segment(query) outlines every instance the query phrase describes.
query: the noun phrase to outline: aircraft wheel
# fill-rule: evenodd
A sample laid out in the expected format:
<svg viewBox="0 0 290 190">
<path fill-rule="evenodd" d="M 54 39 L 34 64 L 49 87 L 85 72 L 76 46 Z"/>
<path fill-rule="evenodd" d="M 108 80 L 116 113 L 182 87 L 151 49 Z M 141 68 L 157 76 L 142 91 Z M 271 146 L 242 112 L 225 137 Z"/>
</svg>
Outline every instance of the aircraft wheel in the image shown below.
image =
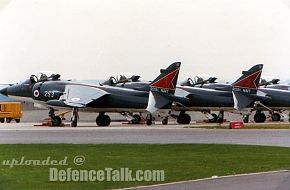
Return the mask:
<svg viewBox="0 0 290 190">
<path fill-rule="evenodd" d="M 58 116 L 54 116 L 52 119 L 52 126 L 60 126 L 62 122 L 61 118 Z"/>
<path fill-rule="evenodd" d="M 273 113 L 272 116 L 272 121 L 280 121 L 281 119 L 281 115 L 278 113 Z"/>
<path fill-rule="evenodd" d="M 13 120 L 10 118 L 6 118 L 6 122 L 9 123 Z"/>
<path fill-rule="evenodd" d="M 20 119 L 15 119 L 16 123 L 20 123 Z"/>
<path fill-rule="evenodd" d="M 5 122 L 5 118 L 0 118 L 0 122 L 3 123 Z"/>
<path fill-rule="evenodd" d="M 77 121 L 72 121 L 71 123 L 71 127 L 77 127 Z"/>
<path fill-rule="evenodd" d="M 249 115 L 243 115 L 243 121 L 244 123 L 248 123 L 249 121 Z"/>
<path fill-rule="evenodd" d="M 111 122 L 111 120 L 109 116 L 107 115 L 99 115 L 96 119 L 96 124 L 99 126 L 109 126 Z"/>
<path fill-rule="evenodd" d="M 191 122 L 191 118 L 189 114 L 180 114 L 177 118 L 177 123 L 182 124 L 189 124 Z"/>
<path fill-rule="evenodd" d="M 222 124 L 224 121 L 224 111 L 222 111 L 224 110 L 220 111 L 217 117 L 217 123 Z"/>
<path fill-rule="evenodd" d="M 257 112 L 254 116 L 254 121 L 257 123 L 261 123 L 265 122 L 266 118 L 266 115 L 264 113 L 260 112 L 261 113 Z"/>
<path fill-rule="evenodd" d="M 139 124 L 141 120 L 141 116 L 137 114 L 136 114 L 132 116 L 135 118 L 131 121 L 133 124 Z"/>
<path fill-rule="evenodd" d="M 209 123 L 216 123 L 218 119 L 218 116 L 214 113 L 210 114 L 214 117 L 211 119 L 209 119 Z"/>
<path fill-rule="evenodd" d="M 148 114 L 146 118 L 146 125 L 152 125 L 152 115 L 150 114 Z"/>
<path fill-rule="evenodd" d="M 168 118 L 167 117 L 163 119 L 162 122 L 163 125 L 167 125 L 168 123 Z"/>
</svg>

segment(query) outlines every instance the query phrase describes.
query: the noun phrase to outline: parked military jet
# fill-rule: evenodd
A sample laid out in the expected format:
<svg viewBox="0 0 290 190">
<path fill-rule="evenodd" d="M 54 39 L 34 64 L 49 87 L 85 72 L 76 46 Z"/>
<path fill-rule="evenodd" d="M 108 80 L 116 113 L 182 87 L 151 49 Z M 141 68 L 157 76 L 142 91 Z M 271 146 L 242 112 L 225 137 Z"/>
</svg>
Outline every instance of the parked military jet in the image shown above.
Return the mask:
<svg viewBox="0 0 290 190">
<path fill-rule="evenodd" d="M 273 79 L 270 81 L 265 81 L 263 82 L 265 83 L 261 82 L 260 86 L 266 88 L 278 89 L 283 90 L 289 90 L 290 92 L 290 85 L 288 84 L 281 84 L 279 83 L 280 79 Z"/>
<path fill-rule="evenodd" d="M 32 75 L 30 78 L 22 83 L 13 85 L 1 90 L 0 93 L 19 99 L 27 99 L 30 101 L 44 104 L 51 108 L 49 115 L 51 117 L 53 125 L 60 125 L 61 121 L 59 117 L 54 115 L 54 108 L 59 107 L 73 109 L 72 113 L 71 126 L 77 126 L 78 116 L 78 110 L 83 111 L 98 112 L 99 114 L 96 120 L 97 126 L 107 126 L 110 124 L 111 120 L 109 116 L 104 114 L 107 112 L 131 112 L 149 112 L 147 119 L 147 123 L 149 126 L 152 122 L 152 114 L 160 109 L 165 110 L 171 109 L 172 102 L 178 99 L 174 95 L 181 62 L 177 62 L 170 65 L 168 68 L 160 70 L 161 74 L 152 82 L 145 87 L 151 90 L 149 91 L 141 91 L 115 87 L 95 85 L 91 85 L 64 80 L 60 80 L 60 75 L 56 74 L 49 76 L 43 74 L 39 76 Z"/>
<path fill-rule="evenodd" d="M 258 85 L 261 75 L 263 65 L 260 64 L 253 67 L 247 71 L 244 71 L 243 74 L 235 83 L 218 86 L 220 84 L 215 82 L 216 78 L 213 77 L 203 81 L 199 81 L 198 83 L 194 83 L 194 86 L 178 86 L 175 95 L 177 96 L 186 98 L 186 102 L 179 101 L 175 102 L 175 106 L 173 106 L 173 110 L 180 111 L 179 115 L 177 117 L 177 122 L 181 124 L 186 124 L 190 123 L 191 119 L 189 115 L 184 112 L 189 111 L 201 111 L 207 114 L 211 122 L 223 122 L 223 115 L 224 111 L 232 111 L 239 110 L 239 112 L 245 108 L 253 108 L 255 100 L 268 99 L 268 97 L 261 96 L 257 95 L 257 91 Z M 141 90 L 148 91 L 148 82 L 130 82 L 128 83 L 117 84 L 116 86 L 137 90 Z M 217 85 L 220 89 L 208 89 L 203 87 L 208 85 L 211 86 L 211 84 Z M 219 117 L 214 114 L 210 114 L 209 115 L 210 111 L 220 111 Z M 183 83 L 183 85 L 192 84 L 190 83 Z"/>
<path fill-rule="evenodd" d="M 262 112 L 265 111 L 269 111 L 270 114 L 273 121 L 280 121 L 281 119 L 281 114 L 282 114 L 286 117 L 287 117 L 285 113 L 282 113 L 286 110 L 290 110 L 290 86 L 288 85 L 283 84 L 279 84 L 279 79 L 274 79 L 270 81 L 263 81 L 257 86 L 261 86 L 257 89 L 258 94 L 263 95 L 261 96 L 265 97 L 255 102 L 254 106 L 252 111 L 256 110 L 256 112 L 254 116 L 254 121 L 260 123 L 264 122 L 266 119 L 266 115 Z M 214 90 L 225 91 L 231 92 L 233 87 L 229 84 L 225 83 L 209 83 L 203 85 L 202 88 Z M 245 117 L 245 121 L 249 118 Z"/>
</svg>

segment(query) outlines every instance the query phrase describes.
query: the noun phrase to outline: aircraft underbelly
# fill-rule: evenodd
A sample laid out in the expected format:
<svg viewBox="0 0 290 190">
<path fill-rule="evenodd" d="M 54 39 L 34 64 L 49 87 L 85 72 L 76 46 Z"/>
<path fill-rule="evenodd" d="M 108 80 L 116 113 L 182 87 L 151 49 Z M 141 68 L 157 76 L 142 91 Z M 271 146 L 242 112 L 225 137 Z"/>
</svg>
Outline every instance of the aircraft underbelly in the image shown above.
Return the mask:
<svg viewBox="0 0 290 190">
<path fill-rule="evenodd" d="M 196 94 L 191 97 L 190 98 L 191 101 L 190 101 L 188 106 L 191 107 L 225 107 L 229 107 L 233 108 L 234 104 L 233 102 L 233 98 L 231 97 L 220 96 L 204 95 L 196 95 Z"/>
<path fill-rule="evenodd" d="M 142 97 L 129 96 L 115 95 L 114 95 L 111 94 L 104 97 L 98 99 L 87 105 L 89 106 L 86 107 L 93 108 L 108 108 L 106 109 L 114 108 L 114 111 L 116 108 L 121 109 L 146 109 L 148 98 Z"/>
<path fill-rule="evenodd" d="M 262 103 L 268 107 L 273 108 L 280 108 L 278 107 L 288 108 L 289 110 L 290 106 L 290 96 L 280 95 L 275 94 L 272 94 L 268 96 L 272 98 L 271 99 L 266 101 L 261 101 L 261 103 Z"/>
</svg>

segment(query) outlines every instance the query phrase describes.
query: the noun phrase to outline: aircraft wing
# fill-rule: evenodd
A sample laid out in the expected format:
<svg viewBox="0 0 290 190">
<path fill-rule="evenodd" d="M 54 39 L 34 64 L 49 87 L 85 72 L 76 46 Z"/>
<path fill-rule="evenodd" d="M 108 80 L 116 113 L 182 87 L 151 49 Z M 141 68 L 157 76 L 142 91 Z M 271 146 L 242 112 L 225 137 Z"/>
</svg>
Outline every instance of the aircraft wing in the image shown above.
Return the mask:
<svg viewBox="0 0 290 190">
<path fill-rule="evenodd" d="M 93 86 L 83 85 L 67 85 L 63 94 L 59 99 L 60 100 L 51 100 L 47 102 L 47 104 L 52 106 L 71 107 L 82 108 L 86 107 L 89 103 L 102 97 L 109 93 L 101 89 L 97 88 Z"/>
</svg>

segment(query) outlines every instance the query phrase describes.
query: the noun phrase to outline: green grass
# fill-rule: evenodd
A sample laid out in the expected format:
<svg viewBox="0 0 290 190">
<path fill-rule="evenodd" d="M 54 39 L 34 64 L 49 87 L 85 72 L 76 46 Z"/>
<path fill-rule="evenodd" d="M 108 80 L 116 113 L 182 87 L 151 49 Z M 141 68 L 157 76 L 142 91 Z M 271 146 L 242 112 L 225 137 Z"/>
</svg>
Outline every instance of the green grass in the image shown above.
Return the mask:
<svg viewBox="0 0 290 190">
<path fill-rule="evenodd" d="M 290 123 L 286 124 L 245 124 L 244 129 L 290 129 Z M 200 125 L 196 126 L 192 125 L 187 126 L 184 128 L 196 128 L 213 129 L 229 129 L 229 124 L 224 124 L 220 125 L 216 124 L 217 125 Z"/>
<path fill-rule="evenodd" d="M 209 177 L 216 175 L 218 176 L 245 173 L 286 169 L 290 169 L 290 148 L 257 146 L 231 145 L 203 145 L 185 144 L 163 145 L 82 145 L 57 144 L 59 145 L 0 145 L 0 149 L 1 153 L 0 158 L 1 163 L 0 168 L 0 189 L 70 189 L 107 189 L 154 184 L 154 182 L 49 182 L 48 177 L 49 166 L 15 166 L 11 168 L 2 165 L 2 161 L 14 158 L 19 159 L 23 156 L 27 159 L 39 159 L 43 160 L 50 156 L 51 158 L 60 160 L 67 156 L 69 166 L 59 166 L 56 168 L 63 169 L 70 167 L 73 169 L 103 169 L 107 167 L 117 169 L 122 167 L 126 167 L 135 170 L 140 169 L 147 170 L 165 170 L 165 182 L 169 182 Z M 77 155 L 83 155 L 86 159 L 85 163 L 81 166 L 76 166 L 73 162 L 73 158 Z"/>
</svg>

